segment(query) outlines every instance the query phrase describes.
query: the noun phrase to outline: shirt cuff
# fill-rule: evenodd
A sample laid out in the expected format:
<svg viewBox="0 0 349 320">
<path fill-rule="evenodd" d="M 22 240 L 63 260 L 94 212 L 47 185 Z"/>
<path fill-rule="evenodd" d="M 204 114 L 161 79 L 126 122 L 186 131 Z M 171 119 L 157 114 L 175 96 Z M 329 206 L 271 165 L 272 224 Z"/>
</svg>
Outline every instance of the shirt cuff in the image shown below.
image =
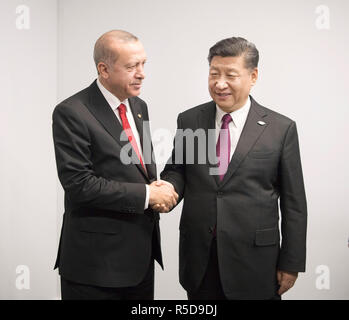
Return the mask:
<svg viewBox="0 0 349 320">
<path fill-rule="evenodd" d="M 146 189 L 146 193 L 145 204 L 144 210 L 146 210 L 148 208 L 149 204 L 149 185 L 145 185 Z"/>
</svg>

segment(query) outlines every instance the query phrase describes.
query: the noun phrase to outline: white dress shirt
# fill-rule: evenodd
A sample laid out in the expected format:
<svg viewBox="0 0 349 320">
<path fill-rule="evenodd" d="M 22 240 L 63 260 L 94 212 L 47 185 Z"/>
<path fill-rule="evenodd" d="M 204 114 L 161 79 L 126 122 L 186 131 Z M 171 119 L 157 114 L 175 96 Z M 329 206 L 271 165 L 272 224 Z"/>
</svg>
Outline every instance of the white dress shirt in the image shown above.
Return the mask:
<svg viewBox="0 0 349 320">
<path fill-rule="evenodd" d="M 249 112 L 251 103 L 249 96 L 247 100 L 243 107 L 237 110 L 230 113 L 232 120 L 229 124 L 229 129 L 231 142 L 230 161 L 234 153 L 239 140 Z M 220 131 L 222 124 L 222 118 L 226 113 L 216 104 L 216 144 L 217 144 Z"/>
<path fill-rule="evenodd" d="M 125 105 L 126 107 L 126 116 L 130 125 L 130 127 L 135 138 L 142 160 L 144 159 L 142 153 L 142 147 L 140 141 L 140 136 L 135 123 L 131 109 L 129 104 L 128 99 L 121 101 L 114 95 L 103 86 L 101 82 L 97 78 L 97 85 L 106 100 L 116 116 L 122 127 L 122 121 L 121 121 L 119 113 L 118 108 L 121 103 Z M 147 207 L 148 209 L 149 201 L 149 186 L 145 184 L 146 190 L 145 210 Z"/>
</svg>

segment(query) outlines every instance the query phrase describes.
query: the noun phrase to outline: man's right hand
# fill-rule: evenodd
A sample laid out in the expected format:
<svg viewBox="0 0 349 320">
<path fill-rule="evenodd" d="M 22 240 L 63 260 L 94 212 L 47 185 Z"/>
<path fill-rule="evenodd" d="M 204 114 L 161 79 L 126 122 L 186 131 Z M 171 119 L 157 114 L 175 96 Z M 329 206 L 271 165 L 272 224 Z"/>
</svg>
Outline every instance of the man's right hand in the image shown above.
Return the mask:
<svg viewBox="0 0 349 320">
<path fill-rule="evenodd" d="M 155 181 L 149 185 L 150 192 L 149 197 L 149 205 L 155 210 L 161 212 L 168 212 L 177 204 L 178 196 L 173 187 L 170 183 L 166 183 L 163 181 Z"/>
</svg>

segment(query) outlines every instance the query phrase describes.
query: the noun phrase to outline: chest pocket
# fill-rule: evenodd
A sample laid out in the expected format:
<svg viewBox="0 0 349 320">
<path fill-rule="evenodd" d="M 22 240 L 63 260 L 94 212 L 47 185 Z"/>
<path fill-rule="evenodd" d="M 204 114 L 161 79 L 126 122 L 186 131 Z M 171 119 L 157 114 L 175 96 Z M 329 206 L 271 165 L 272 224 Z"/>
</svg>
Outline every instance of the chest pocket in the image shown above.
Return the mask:
<svg viewBox="0 0 349 320">
<path fill-rule="evenodd" d="M 266 159 L 277 156 L 280 154 L 276 151 L 253 151 L 248 154 L 249 159 L 250 158 L 255 159 Z"/>
</svg>

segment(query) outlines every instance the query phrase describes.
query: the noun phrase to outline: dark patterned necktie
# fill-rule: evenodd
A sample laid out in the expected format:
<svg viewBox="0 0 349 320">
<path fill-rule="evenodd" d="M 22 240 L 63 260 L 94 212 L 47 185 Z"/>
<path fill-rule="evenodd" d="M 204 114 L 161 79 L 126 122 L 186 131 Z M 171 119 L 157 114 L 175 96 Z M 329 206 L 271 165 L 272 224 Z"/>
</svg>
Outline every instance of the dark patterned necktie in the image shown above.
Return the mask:
<svg viewBox="0 0 349 320">
<path fill-rule="evenodd" d="M 230 160 L 231 141 L 230 138 L 229 124 L 232 120 L 230 114 L 225 114 L 222 119 L 222 125 L 220 131 L 219 136 L 216 147 L 216 152 L 219 163 L 218 164 L 220 181 L 222 181 L 226 172 L 227 171 Z"/>
</svg>

